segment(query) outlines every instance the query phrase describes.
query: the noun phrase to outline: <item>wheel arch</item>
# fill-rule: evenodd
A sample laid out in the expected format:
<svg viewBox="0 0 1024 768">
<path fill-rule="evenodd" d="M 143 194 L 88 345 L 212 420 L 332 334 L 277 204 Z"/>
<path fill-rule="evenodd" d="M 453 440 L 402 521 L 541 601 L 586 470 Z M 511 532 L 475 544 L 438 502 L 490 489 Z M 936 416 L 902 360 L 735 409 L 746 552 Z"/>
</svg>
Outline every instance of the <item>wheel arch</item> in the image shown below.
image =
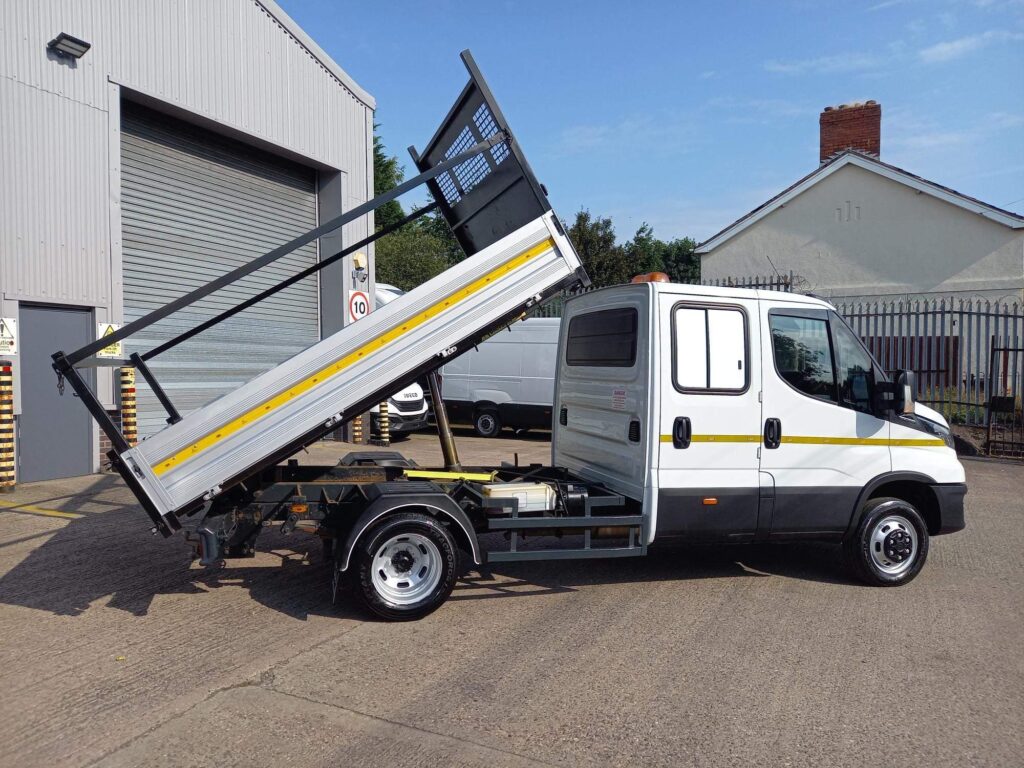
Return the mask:
<svg viewBox="0 0 1024 768">
<path fill-rule="evenodd" d="M 844 538 L 848 538 L 859 526 L 863 508 L 866 502 L 873 498 L 890 496 L 901 499 L 914 505 L 923 517 L 928 528 L 929 535 L 935 535 L 941 527 L 941 515 L 938 500 L 931 486 L 935 483 L 934 479 L 922 473 L 900 471 L 884 473 L 877 476 L 864 486 L 859 494 Z"/>
<path fill-rule="evenodd" d="M 346 572 L 353 552 L 359 540 L 374 524 L 388 515 L 400 512 L 423 512 L 441 520 L 446 520 L 452 523 L 451 530 L 457 544 L 471 555 L 475 564 L 482 565 L 482 556 L 478 539 L 473 526 L 465 512 L 447 494 L 431 494 L 391 496 L 384 495 L 379 497 L 366 508 L 349 531 L 342 548 L 336 552 L 337 571 Z"/>
</svg>

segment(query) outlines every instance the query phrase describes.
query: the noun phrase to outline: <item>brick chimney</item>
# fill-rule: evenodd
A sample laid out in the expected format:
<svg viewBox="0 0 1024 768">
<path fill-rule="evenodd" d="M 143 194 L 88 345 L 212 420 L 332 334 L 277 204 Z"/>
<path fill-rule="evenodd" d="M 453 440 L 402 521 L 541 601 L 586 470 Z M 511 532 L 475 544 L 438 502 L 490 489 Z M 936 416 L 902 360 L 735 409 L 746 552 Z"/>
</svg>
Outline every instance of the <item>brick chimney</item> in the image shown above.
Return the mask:
<svg viewBox="0 0 1024 768">
<path fill-rule="evenodd" d="M 823 163 L 835 154 L 847 149 L 852 149 L 878 157 L 880 152 L 881 107 L 874 99 L 863 103 L 845 104 L 834 107 L 826 107 L 820 116 L 820 156 L 819 161 Z"/>
</svg>

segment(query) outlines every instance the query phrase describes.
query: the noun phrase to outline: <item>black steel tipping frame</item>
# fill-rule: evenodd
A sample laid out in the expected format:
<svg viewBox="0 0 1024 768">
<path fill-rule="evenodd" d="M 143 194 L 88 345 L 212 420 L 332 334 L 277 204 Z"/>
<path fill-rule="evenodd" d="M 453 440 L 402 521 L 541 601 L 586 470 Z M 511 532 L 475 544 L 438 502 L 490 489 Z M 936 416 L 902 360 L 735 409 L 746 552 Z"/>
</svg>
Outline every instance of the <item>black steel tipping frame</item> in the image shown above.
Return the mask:
<svg viewBox="0 0 1024 768">
<path fill-rule="evenodd" d="M 420 172 L 415 177 L 202 286 L 108 335 L 67 354 L 62 350 L 51 355 L 61 388 L 66 380 L 113 445 L 108 456 L 145 508 L 161 533 L 169 535 L 181 525 L 172 515 L 165 520 L 149 503 L 137 481 L 119 458 L 131 446 L 77 369 L 101 365 L 136 367 L 168 414 L 167 423 L 179 422 L 181 416 L 147 364 L 154 358 L 418 218 L 439 209 L 467 255 L 472 255 L 551 209 L 544 190 L 536 180 L 469 51 L 460 54 L 471 78 L 422 155 L 409 148 Z M 355 243 L 147 351 L 130 355 L 126 360 L 99 360 L 95 356 L 99 350 L 125 339 L 304 246 L 368 214 L 425 183 L 436 201 Z M 244 476 L 227 480 L 224 489 L 284 460 L 328 431 L 323 429 L 282 448 Z M 541 294 L 542 301 L 576 284 L 590 285 L 582 269 L 575 276 Z M 460 345 L 476 344 L 491 332 L 521 317 L 523 309 L 518 309 L 475 338 L 458 340 Z M 442 361 L 433 361 L 394 386 L 398 388 L 435 369 Z M 377 400 L 356 404 L 353 414 L 370 408 Z M 461 184 L 472 162 L 475 175 L 470 184 Z M 452 186 L 458 188 L 458 200 L 449 199 Z M 462 136 L 471 134 L 475 139 L 467 146 Z M 437 183 L 441 176 L 447 177 L 447 187 Z M 487 169 L 479 175 L 481 158 Z"/>
</svg>

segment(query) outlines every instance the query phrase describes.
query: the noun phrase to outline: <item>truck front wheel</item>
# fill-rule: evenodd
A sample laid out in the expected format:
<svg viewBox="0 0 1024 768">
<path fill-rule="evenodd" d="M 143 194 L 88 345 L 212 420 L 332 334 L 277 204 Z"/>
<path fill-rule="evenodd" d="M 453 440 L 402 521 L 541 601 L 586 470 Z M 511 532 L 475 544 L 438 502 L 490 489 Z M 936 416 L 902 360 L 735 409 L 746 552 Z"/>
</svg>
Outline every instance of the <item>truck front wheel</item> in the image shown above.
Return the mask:
<svg viewBox="0 0 1024 768">
<path fill-rule="evenodd" d="M 847 559 L 855 575 L 866 583 L 877 586 L 896 586 L 907 583 L 917 576 L 924 565 L 928 554 L 929 542 L 926 524 L 915 507 L 901 498 L 875 498 L 865 504 L 857 530 L 845 543 Z"/>
<path fill-rule="evenodd" d="M 367 609 L 383 619 L 394 621 L 418 619 L 434 611 L 449 597 L 454 585 L 457 568 L 457 550 L 454 540 L 444 525 L 429 515 L 417 513 L 400 513 L 386 517 L 367 532 L 356 546 L 349 571 L 354 592 Z"/>
</svg>

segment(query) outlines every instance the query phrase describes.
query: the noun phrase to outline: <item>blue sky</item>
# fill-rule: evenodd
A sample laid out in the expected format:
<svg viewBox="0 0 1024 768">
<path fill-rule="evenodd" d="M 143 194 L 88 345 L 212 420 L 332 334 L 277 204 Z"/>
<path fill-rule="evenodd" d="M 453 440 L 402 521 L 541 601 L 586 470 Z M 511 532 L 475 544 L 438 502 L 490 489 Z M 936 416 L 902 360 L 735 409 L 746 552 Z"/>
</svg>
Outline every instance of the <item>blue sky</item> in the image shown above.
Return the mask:
<svg viewBox="0 0 1024 768">
<path fill-rule="evenodd" d="M 533 2 L 339 2 L 335 0 L 279 0 L 286 11 L 377 100 L 376 118 L 389 149 L 412 171 L 405 147 L 424 145 L 466 80 L 458 52 L 470 47 L 560 217 L 568 220 L 581 207 L 613 218 L 620 239 L 627 239 L 644 220 L 653 225 L 657 236 L 706 238 L 817 166 L 819 113 L 824 106 L 874 99 L 883 104 L 881 159 L 995 205 L 1024 213 L 1024 0 L 875 0 L 863 3 L 799 1 L 718 3 L 567 1 Z"/>
</svg>

